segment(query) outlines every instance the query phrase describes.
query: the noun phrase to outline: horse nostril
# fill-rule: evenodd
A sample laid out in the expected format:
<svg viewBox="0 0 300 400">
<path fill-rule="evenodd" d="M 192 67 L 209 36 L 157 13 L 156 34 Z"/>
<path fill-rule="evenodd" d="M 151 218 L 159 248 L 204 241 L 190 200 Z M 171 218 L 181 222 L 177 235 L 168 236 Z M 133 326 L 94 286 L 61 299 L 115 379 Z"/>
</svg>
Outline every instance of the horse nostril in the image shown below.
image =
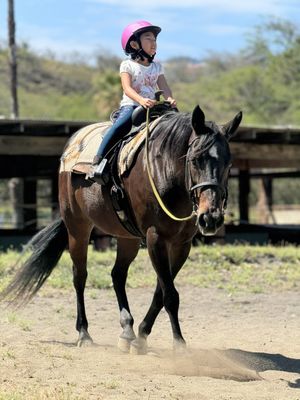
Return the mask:
<svg viewBox="0 0 300 400">
<path fill-rule="evenodd" d="M 205 213 L 200 214 L 198 218 L 198 224 L 203 228 L 207 228 L 211 226 L 220 226 L 222 225 L 224 221 L 224 217 L 222 213 L 219 210 L 215 209 L 210 209 L 210 211 Z"/>
<path fill-rule="evenodd" d="M 198 220 L 198 224 L 202 227 L 206 227 L 206 225 L 207 219 L 206 214 L 202 213 L 201 215 L 200 213 Z"/>
</svg>

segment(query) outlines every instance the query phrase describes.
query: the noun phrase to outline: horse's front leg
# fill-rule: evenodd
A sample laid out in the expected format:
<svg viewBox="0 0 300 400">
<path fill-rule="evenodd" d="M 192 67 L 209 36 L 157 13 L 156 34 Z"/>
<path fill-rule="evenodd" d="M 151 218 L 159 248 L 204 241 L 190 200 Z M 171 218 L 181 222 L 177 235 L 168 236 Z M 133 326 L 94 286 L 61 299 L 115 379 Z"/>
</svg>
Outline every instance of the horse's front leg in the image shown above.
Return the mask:
<svg viewBox="0 0 300 400">
<path fill-rule="evenodd" d="M 132 343 L 135 347 L 134 352 L 139 354 L 147 352 L 147 346 L 146 341 L 147 337 L 151 332 L 155 320 L 163 306 L 164 306 L 169 316 L 172 328 L 174 343 L 174 347 L 183 346 L 185 342 L 182 336 L 178 318 L 179 300 L 179 295 L 174 286 L 174 279 L 184 263 L 189 253 L 191 245 L 191 240 L 184 243 L 166 243 L 156 232 L 153 228 L 148 232 L 147 238 L 148 250 L 154 267 L 157 273 L 158 279 L 157 285 L 150 308 L 144 319 L 139 327 L 139 335 L 137 340 Z"/>
<path fill-rule="evenodd" d="M 134 319 L 131 314 L 125 288 L 128 269 L 131 263 L 137 255 L 140 245 L 140 239 L 127 239 L 119 238 L 117 244 L 117 255 L 115 263 L 111 273 L 115 292 L 117 297 L 120 313 L 120 323 L 123 330 L 119 338 L 118 346 L 120 350 L 125 352 L 129 351 L 130 344 L 136 337 L 133 328 Z"/>
</svg>

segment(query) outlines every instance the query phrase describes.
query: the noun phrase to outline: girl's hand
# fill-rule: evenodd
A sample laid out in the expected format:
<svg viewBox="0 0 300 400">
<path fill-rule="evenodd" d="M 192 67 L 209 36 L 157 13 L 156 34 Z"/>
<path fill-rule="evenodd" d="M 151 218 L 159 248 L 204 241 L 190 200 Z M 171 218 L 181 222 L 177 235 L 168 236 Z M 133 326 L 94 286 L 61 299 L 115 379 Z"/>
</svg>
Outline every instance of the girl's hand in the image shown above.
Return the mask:
<svg viewBox="0 0 300 400">
<path fill-rule="evenodd" d="M 175 99 L 171 97 L 169 97 L 168 96 L 167 101 L 170 102 L 171 107 L 176 107 L 177 105 L 177 103 Z"/>
<path fill-rule="evenodd" d="M 156 101 L 148 98 L 142 98 L 139 102 L 141 106 L 143 106 L 145 108 L 151 108 L 155 105 Z"/>
</svg>

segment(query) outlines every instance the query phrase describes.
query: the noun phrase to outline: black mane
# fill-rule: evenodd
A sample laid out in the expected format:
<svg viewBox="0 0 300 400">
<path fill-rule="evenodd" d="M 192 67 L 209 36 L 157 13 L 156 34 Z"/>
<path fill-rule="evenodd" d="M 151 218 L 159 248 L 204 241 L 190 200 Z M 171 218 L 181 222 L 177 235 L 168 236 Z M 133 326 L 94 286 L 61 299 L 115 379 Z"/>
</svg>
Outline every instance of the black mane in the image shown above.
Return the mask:
<svg viewBox="0 0 300 400">
<path fill-rule="evenodd" d="M 169 112 L 163 116 L 153 131 L 151 135 L 150 141 L 160 141 L 157 151 L 172 158 L 184 155 L 186 154 L 188 148 L 189 140 L 193 130 L 192 123 L 192 113 L 181 113 Z M 220 135 L 218 125 L 211 121 L 205 121 L 205 132 L 196 137 L 197 141 L 197 144 L 191 153 L 191 158 L 199 156 L 205 151 L 208 150 L 215 141 L 218 135 Z"/>
<path fill-rule="evenodd" d="M 174 155 L 182 154 L 183 148 L 186 148 L 190 136 L 192 132 L 191 117 L 191 113 L 181 113 L 169 112 L 164 115 L 161 119 L 151 135 L 151 141 L 160 141 L 158 151 L 164 154 L 175 156 Z"/>
</svg>

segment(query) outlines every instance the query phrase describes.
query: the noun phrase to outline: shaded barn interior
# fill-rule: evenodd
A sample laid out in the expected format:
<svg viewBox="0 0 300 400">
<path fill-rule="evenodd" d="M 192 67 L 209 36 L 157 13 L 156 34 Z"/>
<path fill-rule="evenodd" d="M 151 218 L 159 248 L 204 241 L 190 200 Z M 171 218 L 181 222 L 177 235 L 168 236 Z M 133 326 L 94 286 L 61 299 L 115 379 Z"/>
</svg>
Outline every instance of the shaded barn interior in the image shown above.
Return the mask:
<svg viewBox="0 0 300 400">
<path fill-rule="evenodd" d="M 271 224 L 249 224 L 249 197 L 251 180 L 259 178 L 261 181 L 262 195 L 260 200 L 267 211 L 272 212 L 272 185 L 273 179 L 300 178 L 300 129 L 283 126 L 279 127 L 265 127 L 241 126 L 231 143 L 231 150 L 233 158 L 233 165 L 231 177 L 238 180 L 238 215 L 234 222 L 230 221 L 225 224 L 225 231 L 219 233 L 219 237 L 225 235 L 225 241 L 233 241 L 241 238 L 248 241 L 266 242 L 270 241 L 274 243 L 285 241 L 300 243 L 299 226 L 283 226 L 275 222 Z M 92 122 L 84 121 L 56 121 L 16 120 L 2 119 L 0 123 L 0 179 L 22 178 L 23 192 L 23 202 L 21 206 L 22 222 L 18 227 L 7 229 L 0 229 L 0 236 L 2 244 L 18 241 L 23 243 L 37 231 L 37 183 L 39 179 L 47 180 L 50 190 L 52 217 L 57 213 L 57 176 L 60 156 L 67 140 L 77 130 Z M 101 236 L 101 232 L 95 232 L 96 242 Z"/>
</svg>

